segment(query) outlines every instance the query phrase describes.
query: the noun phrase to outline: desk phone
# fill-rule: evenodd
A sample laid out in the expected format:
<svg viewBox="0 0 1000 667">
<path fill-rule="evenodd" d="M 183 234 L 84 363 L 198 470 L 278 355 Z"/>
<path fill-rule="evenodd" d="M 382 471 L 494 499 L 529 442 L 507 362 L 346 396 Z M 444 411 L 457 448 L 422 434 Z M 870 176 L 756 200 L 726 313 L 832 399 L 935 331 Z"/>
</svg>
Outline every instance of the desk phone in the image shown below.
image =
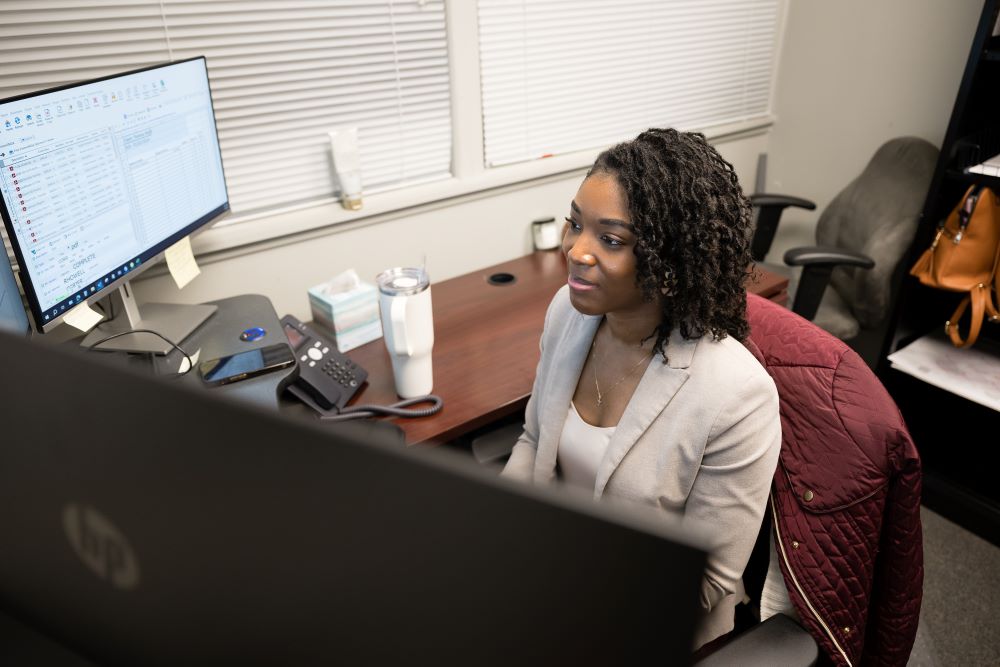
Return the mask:
<svg viewBox="0 0 1000 667">
<path fill-rule="evenodd" d="M 281 324 L 287 339 L 294 350 L 299 363 L 300 373 L 295 385 L 307 393 L 318 405 L 327 410 L 334 409 L 342 409 L 351 398 L 355 395 L 367 378 L 367 372 L 337 350 L 334 343 L 308 327 L 292 315 L 287 315 L 281 318 Z"/>
</svg>

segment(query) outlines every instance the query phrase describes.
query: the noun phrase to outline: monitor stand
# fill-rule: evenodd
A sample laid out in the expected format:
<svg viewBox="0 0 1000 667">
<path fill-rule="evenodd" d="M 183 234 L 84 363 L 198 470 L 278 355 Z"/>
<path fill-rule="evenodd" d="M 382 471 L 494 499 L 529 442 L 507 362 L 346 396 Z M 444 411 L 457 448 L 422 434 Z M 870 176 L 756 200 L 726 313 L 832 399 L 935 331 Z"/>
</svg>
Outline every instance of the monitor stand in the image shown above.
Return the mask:
<svg viewBox="0 0 1000 667">
<path fill-rule="evenodd" d="M 107 337 L 143 329 L 155 331 L 178 345 L 216 311 L 218 306 L 153 303 L 143 304 L 141 315 L 130 284 L 127 280 L 109 297 L 111 312 L 115 313 L 114 317 L 97 325 L 81 342 L 82 347 L 90 347 Z M 121 335 L 98 345 L 93 349 L 164 355 L 173 349 L 172 345 L 155 335 L 141 332 L 128 335 Z"/>
</svg>

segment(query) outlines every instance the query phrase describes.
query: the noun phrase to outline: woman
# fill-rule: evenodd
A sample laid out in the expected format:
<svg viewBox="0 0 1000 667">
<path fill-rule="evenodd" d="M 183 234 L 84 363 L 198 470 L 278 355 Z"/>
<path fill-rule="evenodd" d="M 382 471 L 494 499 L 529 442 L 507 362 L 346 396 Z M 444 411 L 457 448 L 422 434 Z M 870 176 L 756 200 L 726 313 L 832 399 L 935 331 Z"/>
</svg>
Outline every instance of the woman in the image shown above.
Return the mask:
<svg viewBox="0 0 1000 667">
<path fill-rule="evenodd" d="M 614 497 L 646 504 L 711 526 L 716 536 L 700 592 L 705 615 L 695 642 L 698 646 L 733 629 L 733 609 L 743 596 L 741 577 L 760 527 L 781 441 L 776 388 L 765 370 L 740 342 L 748 336 L 744 283 L 749 267 L 750 208 L 731 166 L 700 135 L 653 128 L 600 154 L 572 202 L 562 245 L 569 269 L 568 284 L 556 294 L 547 312 L 536 379 L 526 411 L 526 424 L 502 474 L 540 484 L 559 479 L 592 492 L 595 499 Z"/>
</svg>

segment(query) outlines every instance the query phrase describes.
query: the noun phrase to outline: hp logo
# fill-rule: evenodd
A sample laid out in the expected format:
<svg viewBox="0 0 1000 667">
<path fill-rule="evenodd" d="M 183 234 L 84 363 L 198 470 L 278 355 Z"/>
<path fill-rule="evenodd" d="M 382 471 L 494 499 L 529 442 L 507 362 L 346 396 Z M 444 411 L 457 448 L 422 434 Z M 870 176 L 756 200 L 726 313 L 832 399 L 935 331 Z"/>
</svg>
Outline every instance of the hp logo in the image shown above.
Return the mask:
<svg viewBox="0 0 1000 667">
<path fill-rule="evenodd" d="M 136 588 L 139 581 L 139 565 L 134 553 L 124 535 L 102 514 L 92 507 L 70 503 L 63 510 L 63 525 L 66 536 L 75 553 L 87 567 L 99 577 L 118 589 L 129 590 Z"/>
</svg>

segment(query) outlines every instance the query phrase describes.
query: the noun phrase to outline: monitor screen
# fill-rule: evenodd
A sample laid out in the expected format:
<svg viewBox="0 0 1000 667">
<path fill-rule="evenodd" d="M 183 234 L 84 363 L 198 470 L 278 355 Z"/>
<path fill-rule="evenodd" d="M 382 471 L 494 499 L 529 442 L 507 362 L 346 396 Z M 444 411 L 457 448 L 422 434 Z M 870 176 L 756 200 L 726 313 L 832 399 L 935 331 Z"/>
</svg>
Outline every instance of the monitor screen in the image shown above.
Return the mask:
<svg viewBox="0 0 1000 667">
<path fill-rule="evenodd" d="M 140 376 L 113 364 L 112 356 L 0 334 L 0 366 L 19 381 L 0 383 L 0 404 L 18 418 L 5 419 L 0 448 L 0 535 L 0 610 L 102 664 L 116 665 L 685 664 L 692 643 L 705 558 L 700 539 L 655 508 L 593 501 L 591 494 L 506 481 L 458 450 L 406 447 L 379 421 L 333 424 L 302 420 L 227 399 L 220 390 Z"/>
<path fill-rule="evenodd" d="M 36 328 L 46 331 L 79 302 L 98 297 L 140 271 L 171 245 L 230 209 L 204 57 L 196 58 L 0 101 L 0 209 L 21 270 L 22 282 Z"/>
</svg>

